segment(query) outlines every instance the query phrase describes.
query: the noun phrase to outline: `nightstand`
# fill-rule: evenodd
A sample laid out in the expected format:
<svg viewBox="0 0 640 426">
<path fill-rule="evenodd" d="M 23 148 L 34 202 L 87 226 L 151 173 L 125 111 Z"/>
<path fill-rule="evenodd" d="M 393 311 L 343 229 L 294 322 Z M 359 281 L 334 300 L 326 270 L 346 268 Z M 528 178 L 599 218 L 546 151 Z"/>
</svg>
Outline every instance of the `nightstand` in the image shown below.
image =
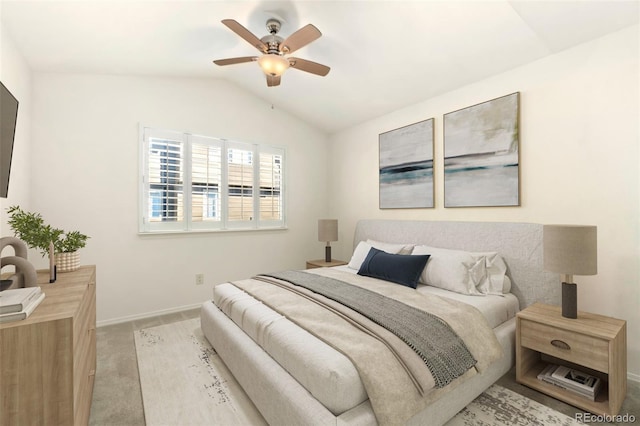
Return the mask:
<svg viewBox="0 0 640 426">
<path fill-rule="evenodd" d="M 578 319 L 570 319 L 562 317 L 560 307 L 537 303 L 516 314 L 516 381 L 574 406 L 599 415 L 617 415 L 626 395 L 627 367 L 626 321 L 595 314 L 578 312 Z M 550 363 L 565 365 L 585 372 L 603 379 L 603 385 L 595 401 L 588 399 L 556 386 L 538 380 L 537 375 Z"/>
<path fill-rule="evenodd" d="M 346 265 L 349 263 L 341 260 L 333 259 L 329 262 L 327 262 L 323 259 L 319 259 L 317 260 L 310 260 L 306 262 L 306 269 L 309 269 L 325 267 L 332 267 L 337 266 Z"/>
</svg>

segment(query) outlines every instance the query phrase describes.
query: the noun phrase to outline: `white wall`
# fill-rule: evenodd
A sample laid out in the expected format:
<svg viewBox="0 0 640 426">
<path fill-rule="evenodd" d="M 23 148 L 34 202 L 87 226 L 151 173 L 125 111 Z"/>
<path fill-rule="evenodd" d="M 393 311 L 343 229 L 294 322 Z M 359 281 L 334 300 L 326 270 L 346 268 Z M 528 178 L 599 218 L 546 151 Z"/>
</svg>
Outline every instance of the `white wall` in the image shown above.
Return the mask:
<svg viewBox="0 0 640 426">
<path fill-rule="evenodd" d="M 640 379 L 640 277 L 639 98 L 638 30 L 635 26 L 533 63 L 406 108 L 336 134 L 330 138 L 330 212 L 340 223 L 340 241 L 334 244 L 337 258 L 349 259 L 355 222 L 361 218 L 493 221 L 588 224 L 597 225 L 599 243 L 598 276 L 577 277 L 579 309 L 625 319 L 628 323 L 628 366 L 633 378 Z M 521 206 L 504 208 L 443 208 L 442 114 L 517 91 L 521 93 L 520 141 L 521 157 Z M 435 209 L 383 210 L 378 209 L 378 134 L 435 116 L 435 156 L 436 204 Z M 439 84 L 436 80 L 423 84 Z"/>
<path fill-rule="evenodd" d="M 210 298 L 212 285 L 229 280 L 248 277 L 255 273 L 304 267 L 305 259 L 322 257 L 322 244 L 317 241 L 316 220 L 327 213 L 326 190 L 326 136 L 320 132 L 230 84 L 215 80 L 176 79 L 34 73 L 32 207 L 55 226 L 71 230 L 76 229 L 90 236 L 87 247 L 80 251 L 82 263 L 96 264 L 98 272 L 97 301 L 98 321 L 102 323 L 200 303 Z M 162 236 L 138 236 L 139 123 L 146 125 L 244 141 L 286 146 L 287 219 L 289 230 Z M 195 286 L 196 273 L 205 273 L 205 286 Z"/>
<path fill-rule="evenodd" d="M 23 57 L 16 49 L 13 41 L 7 33 L 0 26 L 0 80 L 19 101 L 18 115 L 17 119 L 9 187 L 7 198 L 0 198 L 0 236 L 13 236 L 12 232 L 6 223 L 6 208 L 13 205 L 20 205 L 28 208 L 30 201 L 30 171 L 31 111 L 31 72 Z M 5 256 L 12 255 L 11 249 L 7 249 Z"/>
</svg>

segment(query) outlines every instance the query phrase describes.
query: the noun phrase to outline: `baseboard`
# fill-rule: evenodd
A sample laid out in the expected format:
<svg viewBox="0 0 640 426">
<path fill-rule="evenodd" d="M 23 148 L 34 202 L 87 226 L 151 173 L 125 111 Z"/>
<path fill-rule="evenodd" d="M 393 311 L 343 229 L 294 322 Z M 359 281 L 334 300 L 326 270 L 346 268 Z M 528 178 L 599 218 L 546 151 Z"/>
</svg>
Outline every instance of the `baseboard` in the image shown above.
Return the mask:
<svg viewBox="0 0 640 426">
<path fill-rule="evenodd" d="M 97 321 L 96 326 L 99 327 L 117 324 L 125 322 L 133 321 L 168 314 L 175 313 L 198 308 L 201 307 L 204 302 L 201 302 L 196 304 L 177 307 L 134 315 L 107 320 Z"/>
<path fill-rule="evenodd" d="M 627 377 L 628 380 L 638 383 L 640 383 L 640 375 L 628 372 Z"/>
</svg>

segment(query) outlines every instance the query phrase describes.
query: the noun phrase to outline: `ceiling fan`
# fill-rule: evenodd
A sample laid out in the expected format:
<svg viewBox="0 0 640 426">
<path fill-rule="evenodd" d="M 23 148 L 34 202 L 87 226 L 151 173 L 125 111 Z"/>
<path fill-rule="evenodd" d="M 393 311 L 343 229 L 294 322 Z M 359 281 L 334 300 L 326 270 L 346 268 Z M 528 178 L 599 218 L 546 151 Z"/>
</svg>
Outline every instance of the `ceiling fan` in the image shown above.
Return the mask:
<svg viewBox="0 0 640 426">
<path fill-rule="evenodd" d="M 320 76 L 326 76 L 331 68 L 321 64 L 300 58 L 284 56 L 292 53 L 319 38 L 322 34 L 315 26 L 308 24 L 284 39 L 277 35 L 282 24 L 276 19 L 267 19 L 266 26 L 270 34 L 260 39 L 236 21 L 231 19 L 222 20 L 222 23 L 250 44 L 262 52 L 262 56 L 252 56 L 223 59 L 213 61 L 216 65 L 223 66 L 256 61 L 266 75 L 267 81 L 267 86 L 271 87 L 280 85 L 282 75 L 289 67 Z"/>
</svg>

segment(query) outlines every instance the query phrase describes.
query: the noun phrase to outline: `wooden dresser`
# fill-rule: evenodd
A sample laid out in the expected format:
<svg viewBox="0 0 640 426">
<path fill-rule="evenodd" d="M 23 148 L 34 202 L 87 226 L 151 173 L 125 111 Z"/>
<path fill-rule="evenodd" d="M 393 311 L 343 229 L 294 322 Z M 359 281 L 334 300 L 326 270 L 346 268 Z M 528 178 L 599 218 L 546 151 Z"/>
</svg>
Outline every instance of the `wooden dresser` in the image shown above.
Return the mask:
<svg viewBox="0 0 640 426">
<path fill-rule="evenodd" d="M 26 320 L 0 324 L 0 425 L 87 425 L 89 417 L 96 365 L 96 270 L 95 266 L 82 266 L 77 271 L 59 274 L 56 283 L 48 284 L 48 272 L 38 272 L 38 283 L 46 295 L 44 300 Z"/>
</svg>

